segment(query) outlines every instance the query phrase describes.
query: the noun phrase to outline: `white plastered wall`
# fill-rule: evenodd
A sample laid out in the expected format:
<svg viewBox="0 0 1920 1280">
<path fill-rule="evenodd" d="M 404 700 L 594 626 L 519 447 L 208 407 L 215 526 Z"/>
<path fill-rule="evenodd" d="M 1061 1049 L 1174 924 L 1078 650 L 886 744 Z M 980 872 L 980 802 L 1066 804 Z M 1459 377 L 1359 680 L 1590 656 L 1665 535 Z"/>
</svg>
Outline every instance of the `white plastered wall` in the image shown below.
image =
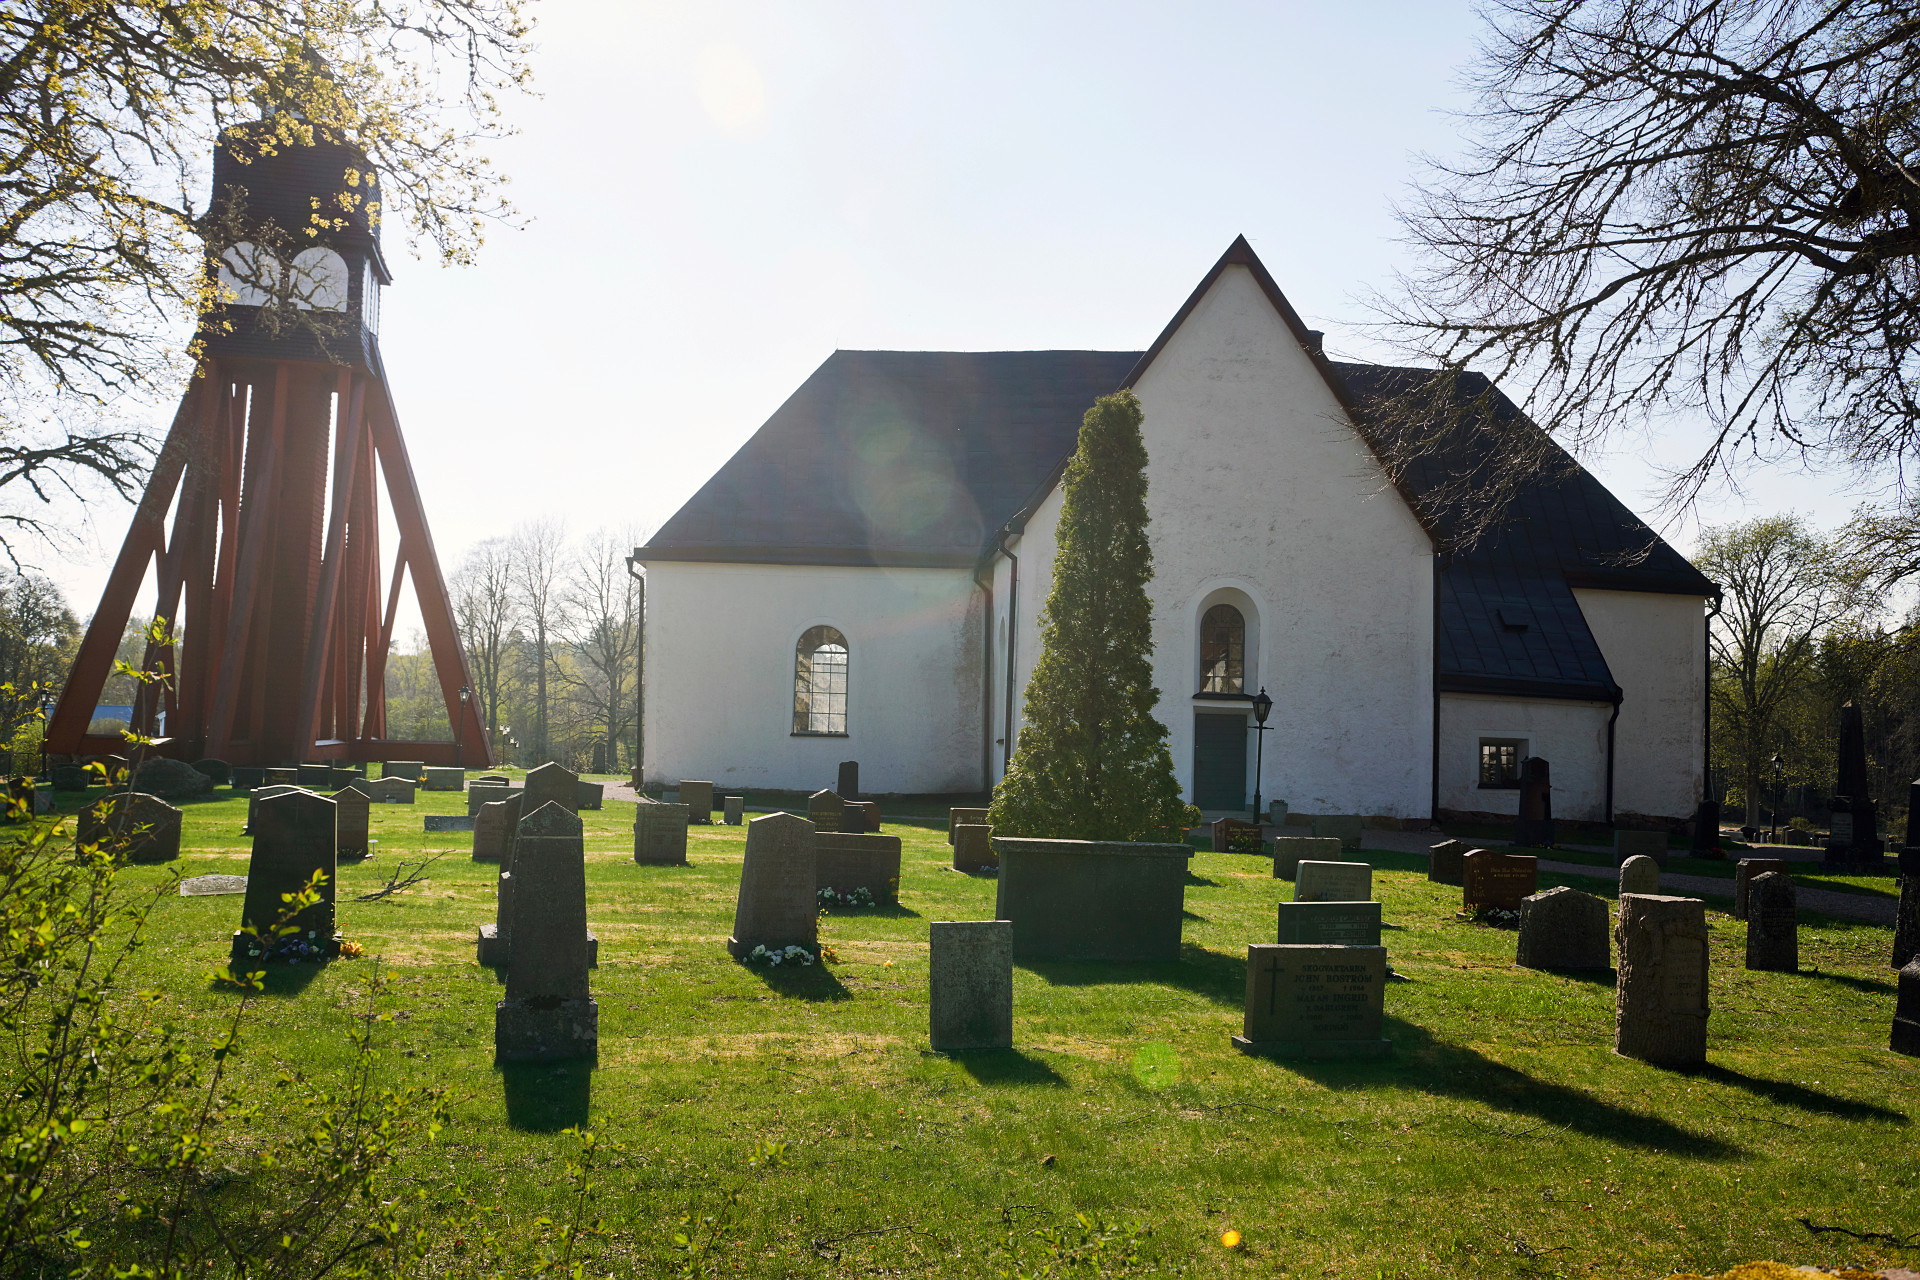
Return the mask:
<svg viewBox="0 0 1920 1280">
<path fill-rule="evenodd" d="M 1196 702 L 1200 606 L 1222 588 L 1250 601 L 1248 675 L 1276 700 L 1264 751 L 1263 799 L 1285 799 L 1296 812 L 1426 816 L 1431 806 L 1432 568 L 1430 541 L 1345 419 L 1338 403 L 1248 269 L 1228 267 L 1138 381 L 1148 455 L 1155 677 L 1177 774 L 1190 798 L 1193 785 L 1193 718 Z M 1039 616 L 1050 578 L 1062 491 L 1057 487 L 1034 512 L 1018 542 L 1020 590 L 1016 679 L 1023 690 L 1039 650 Z M 1005 611 L 1005 560 L 996 567 L 995 611 Z M 1251 802 L 1256 751 L 1249 741 L 1247 795 Z"/>
<path fill-rule="evenodd" d="M 1553 815 L 1557 820 L 1603 821 L 1605 805 L 1606 725 L 1613 709 L 1611 704 L 1550 699 L 1526 699 L 1474 694 L 1442 693 L 1440 703 L 1440 804 L 1443 809 L 1518 815 L 1518 790 L 1479 787 L 1479 750 L 1481 738 L 1518 739 L 1524 743 L 1523 753 L 1546 758 L 1551 770 Z"/>
<path fill-rule="evenodd" d="M 975 792 L 980 786 L 982 597 L 967 570 L 656 562 L 647 565 L 645 767 L 650 783 L 709 778 L 722 790 L 747 786 L 810 791 L 835 785 L 838 762 L 858 760 L 863 793 Z M 795 645 L 807 628 L 823 624 L 838 628 L 849 641 L 848 734 L 842 737 L 792 734 Z"/>
<path fill-rule="evenodd" d="M 1703 742 L 1705 600 L 1701 597 L 1576 588 L 1574 595 L 1615 679 L 1625 693 L 1616 729 L 1614 813 L 1673 818 L 1690 817 L 1700 797 Z"/>
</svg>

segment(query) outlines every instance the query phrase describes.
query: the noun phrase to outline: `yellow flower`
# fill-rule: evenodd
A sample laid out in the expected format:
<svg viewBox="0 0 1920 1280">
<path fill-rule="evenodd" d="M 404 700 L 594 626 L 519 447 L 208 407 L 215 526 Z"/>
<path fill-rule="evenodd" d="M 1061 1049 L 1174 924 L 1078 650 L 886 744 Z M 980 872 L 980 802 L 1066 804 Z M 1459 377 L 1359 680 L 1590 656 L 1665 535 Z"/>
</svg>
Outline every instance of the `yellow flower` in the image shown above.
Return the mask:
<svg viewBox="0 0 1920 1280">
<path fill-rule="evenodd" d="M 1224 1248 L 1231 1250 L 1240 1248 L 1242 1241 L 1241 1233 L 1236 1230 L 1228 1230 L 1221 1235 L 1221 1243 Z"/>
</svg>

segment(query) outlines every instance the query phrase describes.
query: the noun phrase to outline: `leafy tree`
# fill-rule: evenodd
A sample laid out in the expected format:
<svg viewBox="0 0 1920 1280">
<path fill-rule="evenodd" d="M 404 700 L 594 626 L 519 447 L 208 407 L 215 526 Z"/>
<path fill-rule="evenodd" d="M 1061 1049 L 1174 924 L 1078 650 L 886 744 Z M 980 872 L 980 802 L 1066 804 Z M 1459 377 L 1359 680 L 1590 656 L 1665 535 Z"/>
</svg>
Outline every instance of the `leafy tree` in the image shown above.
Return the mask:
<svg viewBox="0 0 1920 1280">
<path fill-rule="evenodd" d="M 1668 499 L 1683 502 L 1741 459 L 1801 459 L 1874 473 L 1911 460 L 1920 435 L 1920 345 L 1920 108 L 1920 18 L 1901 0 L 1494 0 L 1483 48 L 1468 77 L 1478 99 L 1462 120 L 1470 142 L 1465 159 L 1439 164 L 1401 214 L 1423 264 L 1382 307 L 1406 343 L 1450 372 L 1470 368 L 1528 388 L 1522 408 L 1576 443 L 1594 443 L 1667 412 L 1703 415 L 1713 428 L 1703 451 L 1674 480 Z M 1382 431 L 1404 455 L 1457 449 L 1453 431 L 1515 435 L 1514 426 L 1473 406 L 1448 405 L 1446 378 L 1404 396 Z M 1551 453 L 1535 449 L 1488 484 L 1473 478 L 1482 533 Z"/>
<path fill-rule="evenodd" d="M 36 752 L 43 698 L 61 690 L 80 640 L 81 627 L 57 586 L 43 577 L 22 575 L 0 586 L 0 742 L 12 739 L 24 729 L 35 729 L 27 749 Z"/>
<path fill-rule="evenodd" d="M 1141 407 L 1131 392 L 1123 391 L 1099 400 L 1085 415 L 1076 452 L 1066 468 L 1051 591 L 1042 617 L 1042 650 L 1027 689 L 1018 748 L 992 799 L 990 821 L 1007 835 L 1105 840 L 1181 839 L 1199 817 L 1182 799 L 1167 743 L 1168 731 L 1153 715 L 1160 693 L 1151 680 L 1152 631 L 1146 586 L 1152 575 Z"/>
</svg>

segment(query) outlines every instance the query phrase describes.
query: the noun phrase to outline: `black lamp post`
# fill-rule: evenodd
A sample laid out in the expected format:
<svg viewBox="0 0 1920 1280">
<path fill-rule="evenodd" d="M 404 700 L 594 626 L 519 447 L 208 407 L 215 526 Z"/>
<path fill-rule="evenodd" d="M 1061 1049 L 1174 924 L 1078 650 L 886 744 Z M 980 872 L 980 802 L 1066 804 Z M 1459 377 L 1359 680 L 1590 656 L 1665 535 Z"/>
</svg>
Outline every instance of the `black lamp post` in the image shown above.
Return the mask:
<svg viewBox="0 0 1920 1280">
<path fill-rule="evenodd" d="M 459 690 L 460 709 L 456 729 L 456 766 L 464 769 L 464 754 L 463 750 L 464 726 L 471 697 L 471 690 L 469 686 L 463 685 Z"/>
<path fill-rule="evenodd" d="M 1262 687 L 1253 701 L 1256 735 L 1263 735 L 1268 731 L 1267 720 L 1274 702 Z M 1254 796 L 1254 823 L 1263 823 L 1261 788 L 1264 736 L 1256 736 L 1256 784 Z"/>
<path fill-rule="evenodd" d="M 43 715 L 41 756 L 42 760 L 41 777 L 49 778 L 47 734 L 56 705 L 56 701 L 50 692 L 43 695 L 42 706 Z"/>
<path fill-rule="evenodd" d="M 1773 843 L 1777 835 L 1778 815 L 1778 807 L 1783 797 L 1782 774 L 1784 763 L 1782 756 L 1776 751 L 1770 762 L 1774 777 L 1775 787 L 1775 801 L 1771 817 L 1769 832 L 1769 843 Z"/>
</svg>

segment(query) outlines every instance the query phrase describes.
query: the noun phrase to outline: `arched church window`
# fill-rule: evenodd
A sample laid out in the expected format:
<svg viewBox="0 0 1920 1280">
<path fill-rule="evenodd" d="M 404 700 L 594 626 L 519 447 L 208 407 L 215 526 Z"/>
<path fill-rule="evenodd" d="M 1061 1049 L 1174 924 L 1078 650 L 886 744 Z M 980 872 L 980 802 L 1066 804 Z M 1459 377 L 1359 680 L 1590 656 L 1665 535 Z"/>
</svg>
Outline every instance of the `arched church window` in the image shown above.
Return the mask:
<svg viewBox="0 0 1920 1280">
<path fill-rule="evenodd" d="M 815 626 L 805 632 L 796 646 L 793 730 L 794 734 L 845 734 L 847 730 L 847 691 L 849 651 L 846 639 L 838 630 L 829 626 Z"/>
<path fill-rule="evenodd" d="M 292 298 L 297 308 L 302 310 L 345 311 L 348 300 L 348 269 L 341 255 L 328 247 L 309 247 L 295 256 L 289 278 Z"/>
<path fill-rule="evenodd" d="M 234 305 L 263 306 L 271 302 L 280 282 L 279 260 L 270 252 L 250 242 L 242 242 L 226 248 L 221 255 L 217 273 L 218 281 Z"/>
<path fill-rule="evenodd" d="M 1202 619 L 1200 641 L 1201 663 L 1201 693 L 1240 694 L 1244 692 L 1245 621 L 1240 611 L 1232 605 L 1218 604 L 1208 609 Z"/>
</svg>

